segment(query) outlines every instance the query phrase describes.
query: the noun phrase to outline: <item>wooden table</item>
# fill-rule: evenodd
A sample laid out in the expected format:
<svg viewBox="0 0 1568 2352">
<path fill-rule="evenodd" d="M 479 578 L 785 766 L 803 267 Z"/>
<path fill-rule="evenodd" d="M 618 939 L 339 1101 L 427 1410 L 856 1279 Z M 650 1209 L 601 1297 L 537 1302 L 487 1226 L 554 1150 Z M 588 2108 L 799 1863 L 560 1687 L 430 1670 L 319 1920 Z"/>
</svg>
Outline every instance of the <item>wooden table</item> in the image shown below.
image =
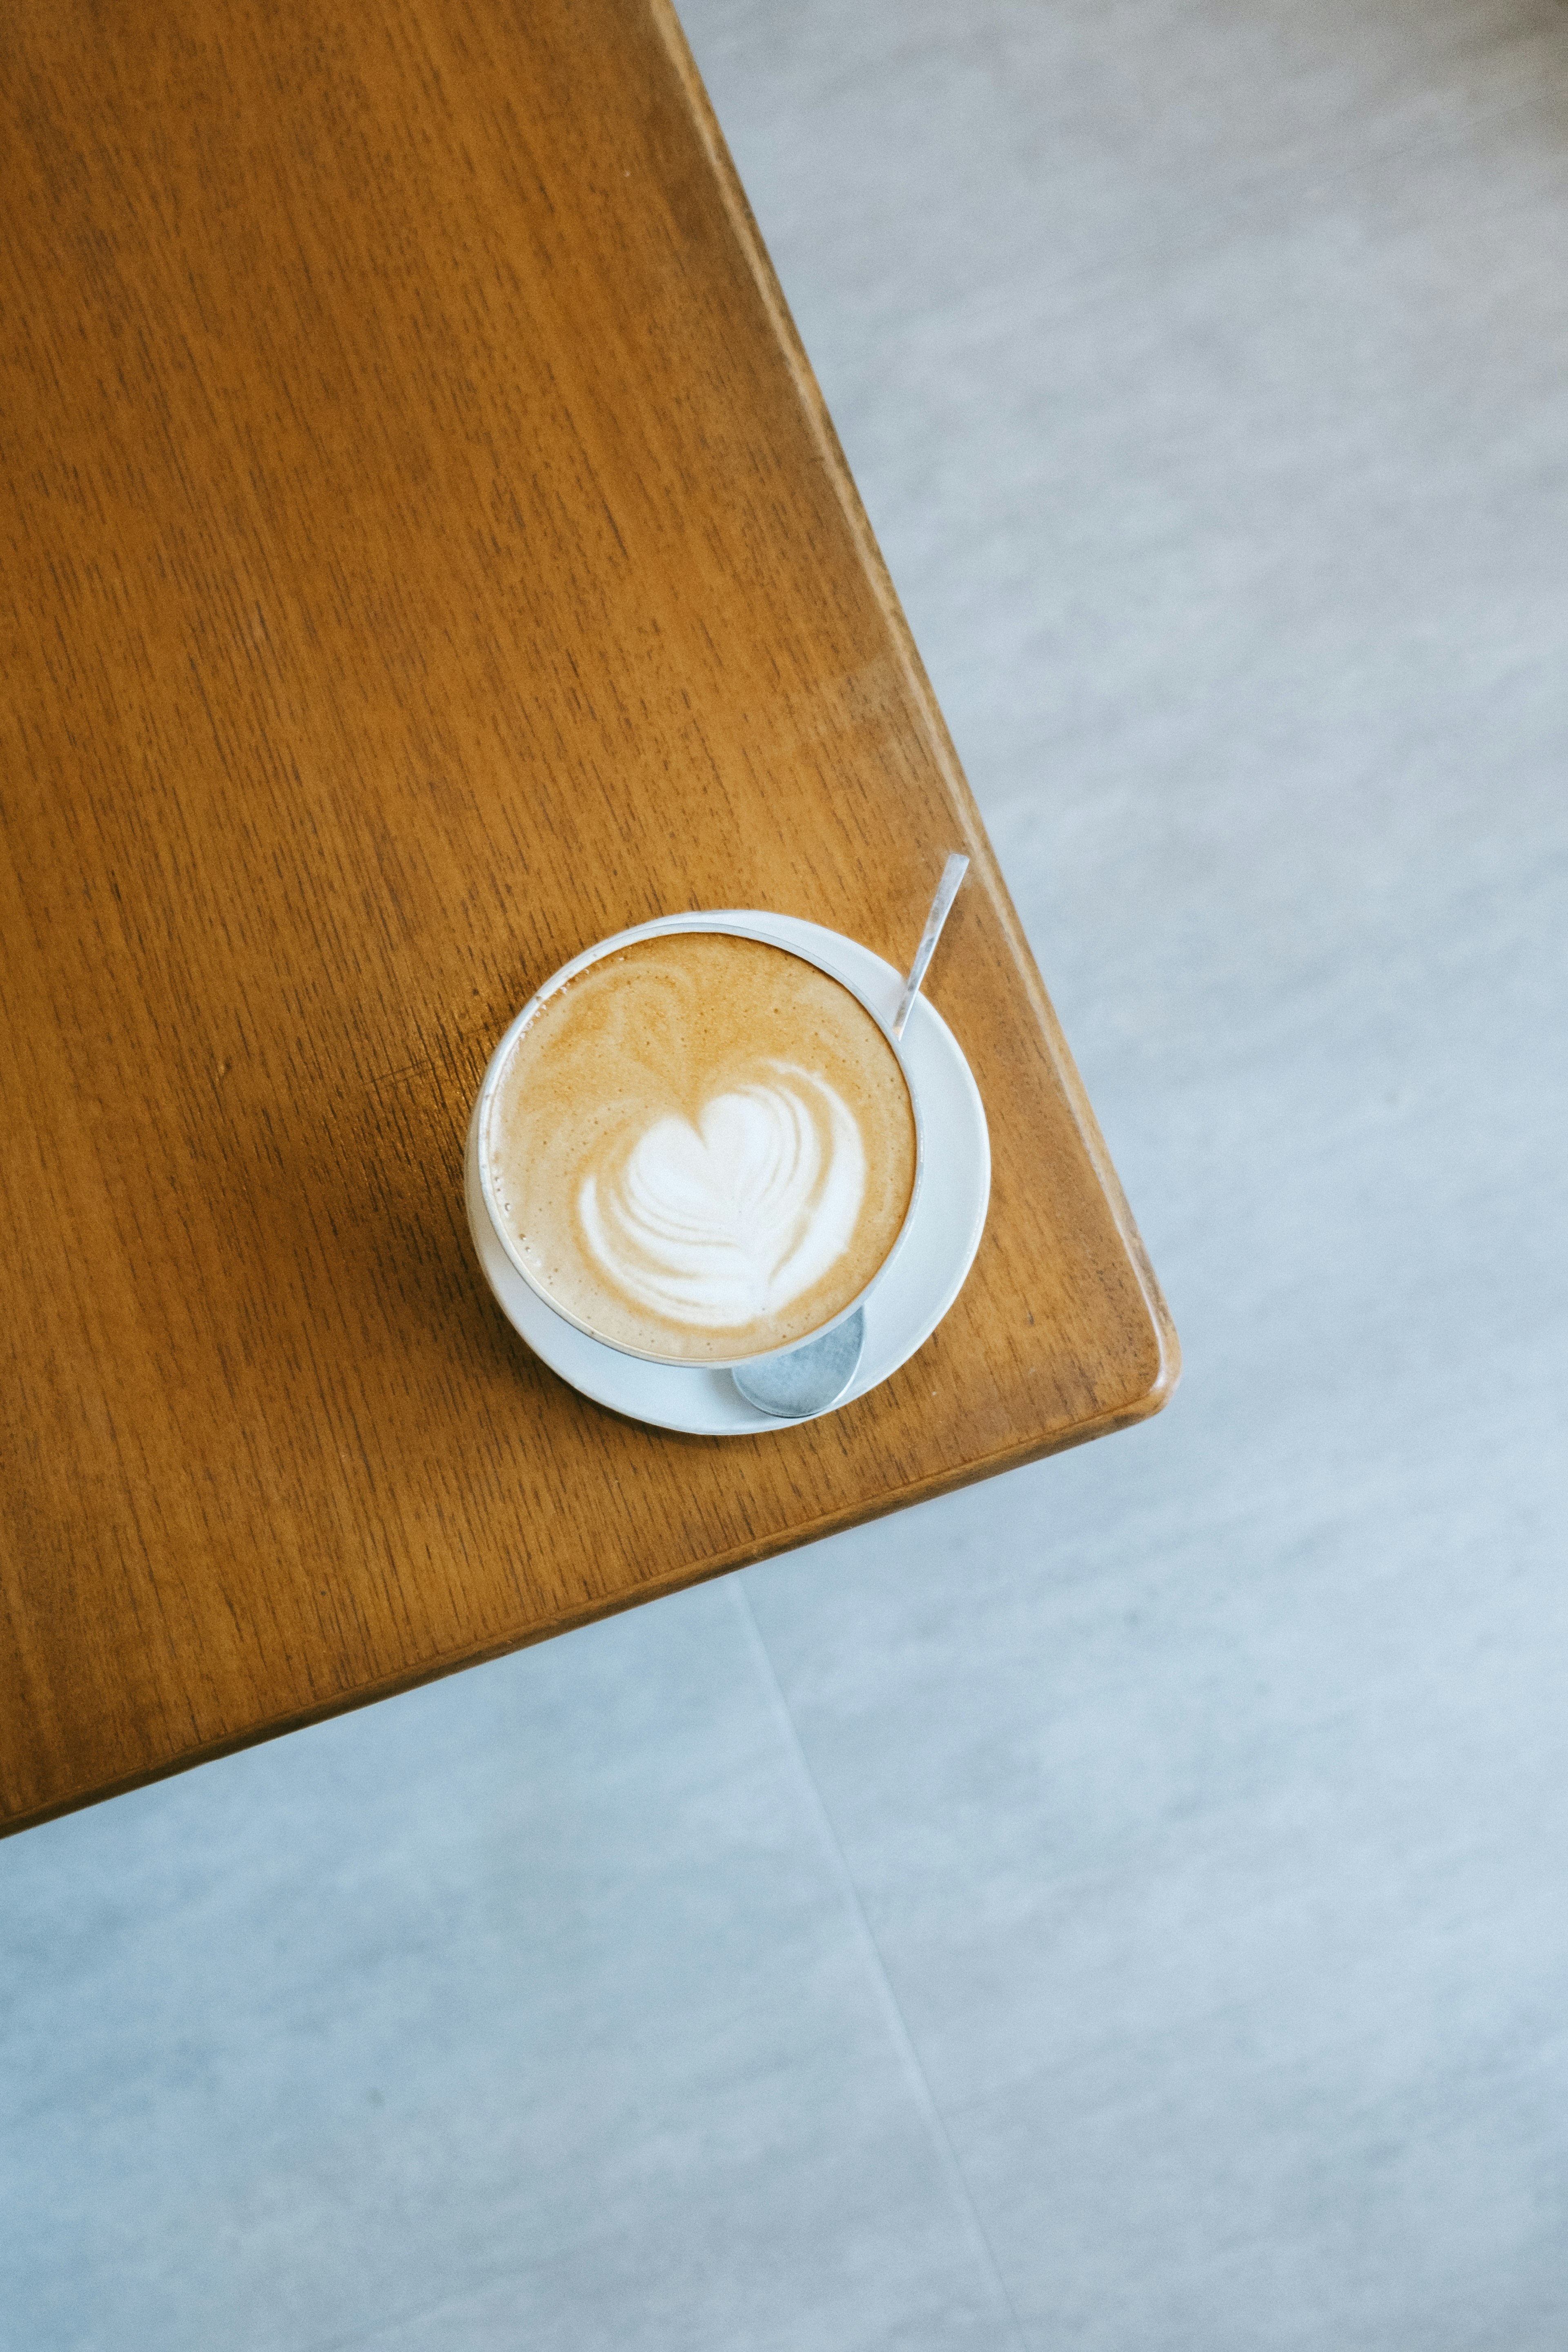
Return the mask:
<svg viewBox="0 0 1568 2352">
<path fill-rule="evenodd" d="M 0 58 L 0 467 L 5 1397 L 0 1812 L 16 1828 L 1128 1423 L 1157 1409 L 1174 1381 L 1173 1335 L 676 21 L 657 0 L 19 0 Z M 494 1038 L 538 982 L 595 937 L 672 908 L 756 903 L 830 923 L 900 963 L 946 849 L 975 860 L 931 982 L 986 1097 L 996 1163 L 990 1225 L 968 1287 L 934 1339 L 881 1390 L 825 1423 L 752 1440 L 683 1440 L 625 1422 L 577 1396 L 528 1354 L 485 1292 L 466 1234 L 459 1166 L 466 1112 Z"/>
</svg>

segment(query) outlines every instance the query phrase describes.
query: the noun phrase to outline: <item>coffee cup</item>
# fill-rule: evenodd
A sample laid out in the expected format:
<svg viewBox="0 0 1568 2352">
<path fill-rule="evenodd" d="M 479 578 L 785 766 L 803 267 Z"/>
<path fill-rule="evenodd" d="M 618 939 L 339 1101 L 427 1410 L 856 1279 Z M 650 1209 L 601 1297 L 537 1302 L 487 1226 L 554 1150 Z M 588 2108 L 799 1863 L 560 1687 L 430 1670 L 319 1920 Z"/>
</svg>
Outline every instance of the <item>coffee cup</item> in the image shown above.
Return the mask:
<svg viewBox="0 0 1568 2352">
<path fill-rule="evenodd" d="M 885 1007 L 845 978 L 839 957 L 800 944 L 803 927 L 761 912 L 720 910 L 666 917 L 599 941 L 557 971 L 526 1003 L 498 1043 L 479 1092 L 470 1129 L 470 1164 L 485 1221 L 510 1265 L 542 1303 L 592 1340 L 652 1364 L 721 1370 L 763 1360 L 822 1336 L 862 1307 L 886 1276 L 908 1237 L 925 1160 L 916 1087 Z"/>
</svg>

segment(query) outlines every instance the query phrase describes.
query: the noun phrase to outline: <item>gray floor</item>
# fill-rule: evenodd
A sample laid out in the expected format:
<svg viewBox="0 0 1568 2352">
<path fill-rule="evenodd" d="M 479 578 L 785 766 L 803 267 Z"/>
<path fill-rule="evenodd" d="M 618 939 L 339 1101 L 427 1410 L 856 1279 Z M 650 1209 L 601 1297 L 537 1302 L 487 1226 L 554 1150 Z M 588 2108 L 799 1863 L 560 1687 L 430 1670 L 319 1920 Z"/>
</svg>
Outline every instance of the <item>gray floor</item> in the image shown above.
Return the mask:
<svg viewBox="0 0 1568 2352">
<path fill-rule="evenodd" d="M 0 2333 L 8 2352 L 843 2351 L 1029 2346 L 1031 2352 L 1560 2352 L 1568 2342 L 1568 1664 L 1564 1017 L 1568 1005 L 1568 14 L 1545 0 L 693 0 L 689 30 L 1184 1336 L 1186 1384 L 1161 1423 L 1097 1447 L 53 1827 L 0 1849 L 6 2034 Z"/>
</svg>

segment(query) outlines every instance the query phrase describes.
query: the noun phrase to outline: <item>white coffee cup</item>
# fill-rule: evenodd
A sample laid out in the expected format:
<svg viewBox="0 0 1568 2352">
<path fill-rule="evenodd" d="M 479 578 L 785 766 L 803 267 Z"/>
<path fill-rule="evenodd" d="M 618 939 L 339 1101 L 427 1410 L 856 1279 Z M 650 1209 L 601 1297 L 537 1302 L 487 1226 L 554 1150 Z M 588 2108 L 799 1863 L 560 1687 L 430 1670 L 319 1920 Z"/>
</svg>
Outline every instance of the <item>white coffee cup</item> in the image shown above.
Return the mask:
<svg viewBox="0 0 1568 2352">
<path fill-rule="evenodd" d="M 895 1056 L 908 1089 L 915 1132 L 914 1178 L 903 1219 L 888 1252 L 863 1287 L 831 1318 L 786 1345 L 730 1357 L 702 1357 L 704 1370 L 724 1370 L 788 1353 L 806 1339 L 816 1340 L 862 1307 L 888 1274 L 907 1239 L 921 1185 L 925 1155 L 919 1088 L 906 1055 L 889 1025 L 894 1006 L 876 1004 L 825 957 L 803 947 L 793 925 L 757 910 L 704 910 L 664 918 L 618 932 L 584 950 L 553 973 L 515 1016 L 493 1051 L 476 1100 L 469 1128 L 469 1162 L 477 1165 L 479 1202 L 498 1247 L 527 1286 L 552 1313 L 601 1345 L 649 1362 L 690 1370 L 692 1359 L 633 1347 L 595 1328 L 550 1292 L 517 1246 L 495 1193 L 489 1125 L 500 1087 L 518 1038 L 551 997 L 595 962 L 637 942 L 680 933 L 707 933 L 752 940 L 775 947 L 826 973 L 859 1003 Z"/>
</svg>

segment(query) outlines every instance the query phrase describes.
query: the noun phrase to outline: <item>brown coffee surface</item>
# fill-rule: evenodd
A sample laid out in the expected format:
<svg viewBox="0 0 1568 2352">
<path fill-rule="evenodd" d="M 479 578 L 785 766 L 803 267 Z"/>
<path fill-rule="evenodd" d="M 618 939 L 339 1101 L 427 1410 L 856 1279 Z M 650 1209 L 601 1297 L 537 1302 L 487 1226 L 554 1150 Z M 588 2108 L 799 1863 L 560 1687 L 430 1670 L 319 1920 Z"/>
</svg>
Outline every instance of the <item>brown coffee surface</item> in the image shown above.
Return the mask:
<svg viewBox="0 0 1568 2352">
<path fill-rule="evenodd" d="M 700 931 L 641 940 L 602 959 L 548 997 L 516 1042 L 499 1082 L 482 1142 L 506 1232 L 542 1290 L 573 1318 L 611 1342 L 672 1361 L 728 1360 L 802 1340 L 848 1305 L 876 1273 L 898 1237 L 913 1193 L 916 1126 L 906 1082 L 889 1041 L 849 991 L 806 961 L 763 941 Z"/>
</svg>

